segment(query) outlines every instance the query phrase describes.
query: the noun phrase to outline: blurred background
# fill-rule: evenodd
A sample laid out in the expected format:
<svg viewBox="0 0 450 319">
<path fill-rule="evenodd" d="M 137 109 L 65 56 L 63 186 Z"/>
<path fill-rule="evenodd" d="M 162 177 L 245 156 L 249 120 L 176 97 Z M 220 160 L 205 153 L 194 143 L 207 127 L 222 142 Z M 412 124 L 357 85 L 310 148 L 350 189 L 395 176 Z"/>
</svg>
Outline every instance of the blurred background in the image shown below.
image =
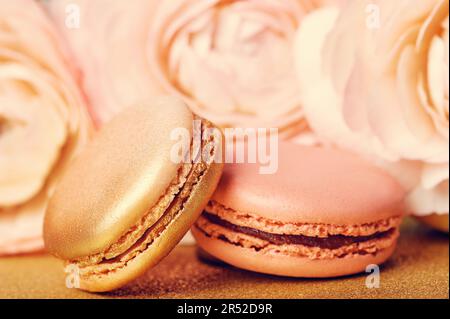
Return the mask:
<svg viewBox="0 0 450 319">
<path fill-rule="evenodd" d="M 0 0 L 0 255 L 24 254 L 43 250 L 42 221 L 47 202 L 60 176 L 94 133 L 124 108 L 163 94 L 181 97 L 195 113 L 223 127 L 279 128 L 281 137 L 294 143 L 326 145 L 351 150 L 381 166 L 398 179 L 408 192 L 408 212 L 440 231 L 448 232 L 449 180 L 449 5 L 448 0 L 187 0 Z"/>
</svg>

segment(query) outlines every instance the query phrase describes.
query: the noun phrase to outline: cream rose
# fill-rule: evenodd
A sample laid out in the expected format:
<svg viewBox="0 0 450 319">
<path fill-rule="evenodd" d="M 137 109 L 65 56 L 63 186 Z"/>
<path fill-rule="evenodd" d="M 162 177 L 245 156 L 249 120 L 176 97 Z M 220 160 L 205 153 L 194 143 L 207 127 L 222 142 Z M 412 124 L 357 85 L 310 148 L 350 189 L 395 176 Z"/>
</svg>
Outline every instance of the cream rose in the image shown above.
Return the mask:
<svg viewBox="0 0 450 319">
<path fill-rule="evenodd" d="M 224 126 L 255 127 L 277 127 L 287 132 L 300 131 L 306 128 L 294 65 L 292 46 L 295 33 L 305 16 L 319 7 L 332 1 L 272 0 L 229 0 L 112 1 L 96 0 L 58 1 L 50 1 L 50 11 L 71 42 L 85 76 L 86 89 L 95 109 L 95 114 L 100 123 L 106 121 L 122 108 L 160 93 L 171 93 L 182 97 L 196 113 Z M 67 4 L 79 6 L 81 21 L 79 30 L 64 27 L 67 15 Z"/>
<path fill-rule="evenodd" d="M 219 1 L 176 0 L 164 2 L 155 19 L 155 26 L 149 46 L 150 57 L 159 78 L 168 90 L 182 95 L 189 103 L 195 112 L 223 126 L 254 127 L 278 127 L 286 130 L 304 119 L 295 71 L 293 65 L 292 45 L 294 35 L 303 17 L 314 8 L 301 5 L 302 1 L 288 0 Z"/>
<path fill-rule="evenodd" d="M 0 254 L 16 253 L 43 248 L 41 236 L 43 216 L 47 200 L 59 175 L 80 146 L 86 141 L 89 125 L 83 100 L 65 60 L 67 56 L 53 27 L 44 13 L 34 1 L 20 0 L 0 0 Z"/>
<path fill-rule="evenodd" d="M 419 215 L 434 213 L 444 214 L 449 212 L 449 101 L 448 95 L 449 57 L 449 0 L 409 0 L 393 1 L 389 0 L 367 1 L 349 1 L 339 16 L 339 10 L 330 8 L 320 10 L 308 17 L 298 32 L 296 48 L 296 63 L 304 100 L 304 109 L 311 126 L 325 139 L 367 155 L 391 171 L 410 191 L 408 202 L 412 212 Z"/>
</svg>

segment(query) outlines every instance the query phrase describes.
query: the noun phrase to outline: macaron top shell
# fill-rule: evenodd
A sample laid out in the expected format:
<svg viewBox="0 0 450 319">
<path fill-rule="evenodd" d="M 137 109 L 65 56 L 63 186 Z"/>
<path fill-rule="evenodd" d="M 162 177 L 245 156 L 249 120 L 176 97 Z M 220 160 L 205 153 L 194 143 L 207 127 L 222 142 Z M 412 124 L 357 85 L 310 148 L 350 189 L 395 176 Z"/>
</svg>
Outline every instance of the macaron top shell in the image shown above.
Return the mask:
<svg viewBox="0 0 450 319">
<path fill-rule="evenodd" d="M 119 239 L 121 235 L 136 224 L 140 219 L 161 197 L 177 175 L 182 163 L 176 163 L 170 159 L 171 149 L 175 144 L 170 135 L 173 129 L 182 127 L 192 132 L 193 115 L 182 102 L 171 98 L 163 98 L 155 102 L 131 107 L 104 126 L 93 141 L 77 159 L 62 178 L 50 202 L 44 223 L 46 248 L 53 254 L 64 259 L 72 259 L 101 252 Z"/>
<path fill-rule="evenodd" d="M 271 175 L 264 175 L 259 173 L 260 164 L 232 164 L 226 165 L 220 184 L 214 195 L 213 200 L 233 210 L 287 223 L 310 223 L 344 225 L 355 225 L 382 220 L 394 216 L 402 215 L 403 209 L 404 190 L 394 179 L 381 169 L 370 164 L 355 155 L 336 149 L 316 147 L 306 147 L 283 142 L 279 144 L 278 169 L 276 173 Z"/>
</svg>

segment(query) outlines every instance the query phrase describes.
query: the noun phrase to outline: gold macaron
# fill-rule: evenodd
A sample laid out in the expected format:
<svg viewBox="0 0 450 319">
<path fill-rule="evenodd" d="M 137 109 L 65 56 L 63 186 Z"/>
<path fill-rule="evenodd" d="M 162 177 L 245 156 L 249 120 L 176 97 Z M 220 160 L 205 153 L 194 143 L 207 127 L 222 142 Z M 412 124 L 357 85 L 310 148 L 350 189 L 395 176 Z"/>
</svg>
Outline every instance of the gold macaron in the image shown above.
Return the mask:
<svg viewBox="0 0 450 319">
<path fill-rule="evenodd" d="M 183 102 L 173 98 L 163 98 L 153 103 L 129 108 L 105 125 L 65 173 L 49 203 L 44 222 L 44 240 L 48 251 L 77 269 L 80 289 L 94 292 L 109 291 L 120 287 L 141 275 L 167 255 L 182 238 L 198 217 L 216 188 L 224 166 L 216 159 L 221 153 L 221 143 L 216 134 L 205 134 L 216 130 L 212 124 L 193 115 Z M 181 142 L 175 140 L 185 132 L 189 139 L 187 147 L 174 148 Z M 208 149 L 208 156 L 194 156 L 196 144 L 200 150 Z M 196 126 L 201 137 L 195 141 Z"/>
</svg>

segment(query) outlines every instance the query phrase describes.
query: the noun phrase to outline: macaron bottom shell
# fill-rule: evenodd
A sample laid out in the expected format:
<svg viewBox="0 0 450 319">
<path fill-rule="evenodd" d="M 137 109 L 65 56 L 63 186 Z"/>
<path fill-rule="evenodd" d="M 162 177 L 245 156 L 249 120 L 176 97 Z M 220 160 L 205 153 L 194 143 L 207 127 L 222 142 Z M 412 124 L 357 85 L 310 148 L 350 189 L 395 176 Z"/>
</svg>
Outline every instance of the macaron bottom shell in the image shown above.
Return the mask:
<svg viewBox="0 0 450 319">
<path fill-rule="evenodd" d="M 340 258 L 326 259 L 313 259 L 306 257 L 286 255 L 280 252 L 276 253 L 264 253 L 251 248 L 246 248 L 235 245 L 216 238 L 209 237 L 196 227 L 192 227 L 192 233 L 201 248 L 213 256 L 235 267 L 255 272 L 280 276 L 304 278 L 329 278 L 338 277 L 360 273 L 366 271 L 367 266 L 375 264 L 380 265 L 386 261 L 394 252 L 396 245 L 396 240 L 388 247 L 373 254 L 360 255 L 356 254 L 351 255 Z"/>
</svg>

